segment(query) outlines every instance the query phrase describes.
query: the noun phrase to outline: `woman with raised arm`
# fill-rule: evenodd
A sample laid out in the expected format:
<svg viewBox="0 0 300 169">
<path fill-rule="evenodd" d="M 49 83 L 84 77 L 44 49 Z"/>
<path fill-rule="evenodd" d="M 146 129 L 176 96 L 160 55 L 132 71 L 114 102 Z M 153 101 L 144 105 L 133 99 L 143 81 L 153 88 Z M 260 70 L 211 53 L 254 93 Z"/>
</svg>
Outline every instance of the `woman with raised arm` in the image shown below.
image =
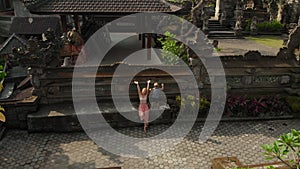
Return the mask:
<svg viewBox="0 0 300 169">
<path fill-rule="evenodd" d="M 147 82 L 147 88 L 143 88 L 142 91 L 141 91 L 138 80 L 133 82 L 137 85 L 137 89 L 139 97 L 140 102 L 138 112 L 139 110 L 139 116 L 142 121 L 144 121 L 144 132 L 146 133 L 148 125 L 149 115 L 149 108 L 147 103 L 147 99 L 149 91 L 149 86 L 151 81 L 149 79 Z"/>
</svg>

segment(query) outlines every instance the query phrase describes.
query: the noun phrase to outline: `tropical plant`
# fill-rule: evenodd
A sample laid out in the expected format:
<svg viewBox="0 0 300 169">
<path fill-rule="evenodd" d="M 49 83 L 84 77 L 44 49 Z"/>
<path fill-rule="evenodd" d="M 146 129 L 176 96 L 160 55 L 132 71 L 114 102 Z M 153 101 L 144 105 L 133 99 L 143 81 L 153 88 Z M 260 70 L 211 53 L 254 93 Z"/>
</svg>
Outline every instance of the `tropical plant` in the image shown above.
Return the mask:
<svg viewBox="0 0 300 169">
<path fill-rule="evenodd" d="M 233 96 L 229 95 L 226 100 L 226 108 L 225 112 L 227 116 L 243 116 L 243 114 L 248 112 L 248 105 L 250 101 L 249 99 L 248 99 L 244 96 Z"/>
<path fill-rule="evenodd" d="M 5 78 L 6 74 L 3 70 L 3 67 L 4 66 L 0 65 L 0 93 L 3 89 L 2 80 Z"/>
<path fill-rule="evenodd" d="M 176 96 L 176 99 L 177 105 L 183 108 L 186 108 L 193 107 L 197 106 L 197 103 L 199 106 L 199 112 L 208 112 L 210 106 L 210 102 L 206 97 L 202 96 L 200 98 L 196 98 L 196 97 L 192 95 L 188 95 L 184 97 L 178 96 Z"/>
<path fill-rule="evenodd" d="M 270 160 L 277 159 L 281 161 L 284 164 L 291 169 L 299 169 L 300 167 L 300 131 L 298 131 L 294 129 L 292 129 L 290 133 L 284 134 L 280 136 L 278 140 L 275 141 L 271 144 L 262 145 L 261 147 L 266 151 L 262 154 L 266 157 L 266 160 Z"/>
<path fill-rule="evenodd" d="M 4 114 L 5 110 L 1 105 L 0 107 L 0 121 L 2 122 L 6 122 L 6 118 Z"/>
<path fill-rule="evenodd" d="M 178 42 L 175 38 L 176 36 L 173 34 L 167 31 L 166 33 L 165 31 L 164 37 L 158 39 L 159 41 L 162 45 L 162 59 L 165 64 L 171 65 L 175 65 L 179 64 L 181 59 L 178 57 L 182 57 L 182 60 L 186 62 L 188 61 L 188 56 L 186 52 L 185 51 L 185 47 L 183 43 Z"/>
<path fill-rule="evenodd" d="M 261 113 L 265 113 L 267 108 L 267 106 L 263 97 L 259 98 L 255 98 L 252 100 L 251 101 L 248 108 L 248 113 L 250 113 L 254 116 L 258 116 Z"/>
<path fill-rule="evenodd" d="M 244 96 L 235 96 L 229 95 L 226 100 L 226 104 L 225 115 L 231 117 L 235 117 L 248 116 L 252 117 L 263 116 L 281 116 L 283 115 L 291 112 L 291 109 L 289 105 L 284 98 L 280 98 L 279 96 L 269 96 L 252 98 Z"/>
<path fill-rule="evenodd" d="M 3 71 L 3 67 L 4 66 L 0 65 L 0 93 L 3 89 L 3 85 L 2 82 L 6 75 L 7 74 Z M 6 120 L 5 116 L 4 115 L 5 110 L 1 105 L 0 108 L 0 120 L 1 122 L 5 122 Z"/>
<path fill-rule="evenodd" d="M 291 109 L 290 106 L 284 98 L 277 96 L 254 97 L 240 96 L 229 95 L 226 99 L 226 104 L 224 112 L 224 115 L 228 117 L 247 117 L 270 116 L 280 116 L 291 113 Z M 199 112 L 208 112 L 210 107 L 210 99 L 204 96 L 197 98 L 191 95 L 188 95 L 183 97 L 177 96 L 176 98 L 177 106 L 184 108 L 194 107 L 199 103 Z M 299 102 L 295 102 L 295 105 L 298 105 Z"/>
</svg>

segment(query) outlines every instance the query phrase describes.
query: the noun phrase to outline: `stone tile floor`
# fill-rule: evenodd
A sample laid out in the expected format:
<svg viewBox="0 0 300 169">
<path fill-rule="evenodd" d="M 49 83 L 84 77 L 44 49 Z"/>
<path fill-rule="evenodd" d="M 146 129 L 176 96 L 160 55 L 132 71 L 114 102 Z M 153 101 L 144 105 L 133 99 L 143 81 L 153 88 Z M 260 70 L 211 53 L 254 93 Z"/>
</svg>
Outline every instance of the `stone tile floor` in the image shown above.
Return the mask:
<svg viewBox="0 0 300 169">
<path fill-rule="evenodd" d="M 265 162 L 261 154 L 262 151 L 260 147 L 261 144 L 270 143 L 283 133 L 289 131 L 293 128 L 300 130 L 300 120 L 278 120 L 276 121 L 234 122 L 222 122 L 209 140 L 204 143 L 199 143 L 197 139 L 201 131 L 202 123 L 196 123 L 193 129 L 187 137 L 179 144 L 164 154 L 157 156 L 144 159 L 121 157 L 110 153 L 97 146 L 84 132 L 72 133 L 28 133 L 25 131 L 13 130 L 9 130 L 2 141 L 0 141 L 0 168 L 6 169 L 13 168 L 41 168 L 45 169 L 84 168 L 94 168 L 120 166 L 125 169 L 180 169 L 210 169 L 211 161 L 214 157 L 237 156 L 243 164 L 251 164 Z M 126 134 L 140 136 L 143 131 L 140 127 L 120 129 L 120 132 Z M 163 130 L 168 126 L 164 125 L 150 126 L 149 134 L 159 130 Z"/>
</svg>

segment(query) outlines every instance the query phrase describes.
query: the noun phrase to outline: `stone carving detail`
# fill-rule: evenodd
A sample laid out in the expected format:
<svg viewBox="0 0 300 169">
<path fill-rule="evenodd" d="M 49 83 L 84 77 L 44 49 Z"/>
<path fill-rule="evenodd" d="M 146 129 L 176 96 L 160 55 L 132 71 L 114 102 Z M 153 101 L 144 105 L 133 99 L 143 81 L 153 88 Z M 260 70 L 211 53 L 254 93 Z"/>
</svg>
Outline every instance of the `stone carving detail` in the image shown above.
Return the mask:
<svg viewBox="0 0 300 169">
<path fill-rule="evenodd" d="M 284 75 L 286 76 L 281 76 L 280 80 L 280 84 L 289 84 L 290 82 L 290 76 Z"/>
<path fill-rule="evenodd" d="M 36 89 L 39 89 L 41 85 L 40 80 L 40 78 L 44 73 L 43 69 L 38 68 L 32 69 L 30 66 L 28 69 L 28 73 L 31 78 L 31 82 L 32 86 Z"/>
<path fill-rule="evenodd" d="M 241 84 L 242 78 L 240 77 L 228 77 L 227 79 L 227 83 L 231 85 L 234 84 Z"/>
<path fill-rule="evenodd" d="M 203 66 L 201 60 L 199 58 L 195 58 L 191 57 L 189 59 L 190 61 L 190 65 L 191 67 L 196 80 L 198 81 L 196 82 L 200 82 L 201 81 L 200 77 L 201 79 L 202 69 Z"/>
<path fill-rule="evenodd" d="M 283 60 L 284 61 L 292 59 L 294 59 L 293 53 L 292 55 L 287 48 L 281 48 L 277 54 L 277 59 Z"/>
<path fill-rule="evenodd" d="M 18 49 L 14 48 L 13 51 L 14 56 L 15 56 L 21 65 L 25 67 L 38 67 L 42 68 L 47 67 L 58 67 L 59 65 L 59 60 L 60 50 L 62 46 L 62 42 L 52 29 L 48 29 L 44 34 L 44 38 L 41 42 L 36 38 L 31 37 L 29 40 L 29 44 L 26 49 Z"/>
<path fill-rule="evenodd" d="M 274 84 L 278 83 L 278 82 L 280 78 L 279 76 L 255 76 L 253 80 L 254 83 L 257 84 Z"/>
<path fill-rule="evenodd" d="M 268 85 L 275 85 L 279 84 L 283 85 L 285 84 L 289 84 L 291 80 L 290 77 L 291 76 L 285 75 L 283 76 L 237 76 L 227 77 L 227 81 L 228 85 L 233 86 L 240 86 L 247 85 L 245 86 L 259 85 L 263 86 Z"/>
<path fill-rule="evenodd" d="M 300 26 L 298 23 L 298 26 L 294 28 L 291 32 L 289 36 L 289 39 L 288 39 L 286 47 L 288 49 L 284 49 L 282 50 L 286 50 L 287 55 L 284 57 L 287 59 L 291 59 L 291 58 L 295 59 L 295 55 L 294 53 L 295 49 L 298 49 L 299 51 L 300 41 L 299 37 L 300 35 Z M 279 53 L 284 51 L 281 51 L 277 54 L 280 56 Z"/>
<path fill-rule="evenodd" d="M 252 84 L 253 78 L 252 76 L 245 76 L 242 78 L 243 84 L 247 85 L 251 85 Z"/>
<path fill-rule="evenodd" d="M 58 86 L 54 87 L 49 87 L 48 90 L 48 94 L 53 95 L 57 95 L 60 91 L 60 87 Z"/>
</svg>

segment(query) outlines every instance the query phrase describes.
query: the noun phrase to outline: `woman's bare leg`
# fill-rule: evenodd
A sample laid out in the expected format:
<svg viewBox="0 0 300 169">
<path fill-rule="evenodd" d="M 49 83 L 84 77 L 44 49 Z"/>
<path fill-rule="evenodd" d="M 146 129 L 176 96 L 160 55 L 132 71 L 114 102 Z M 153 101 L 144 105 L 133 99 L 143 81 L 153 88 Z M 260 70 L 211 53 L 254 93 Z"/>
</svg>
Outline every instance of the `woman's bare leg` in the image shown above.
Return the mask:
<svg viewBox="0 0 300 169">
<path fill-rule="evenodd" d="M 144 126 L 144 133 L 148 132 L 147 131 L 147 123 L 145 121 Z"/>
</svg>

